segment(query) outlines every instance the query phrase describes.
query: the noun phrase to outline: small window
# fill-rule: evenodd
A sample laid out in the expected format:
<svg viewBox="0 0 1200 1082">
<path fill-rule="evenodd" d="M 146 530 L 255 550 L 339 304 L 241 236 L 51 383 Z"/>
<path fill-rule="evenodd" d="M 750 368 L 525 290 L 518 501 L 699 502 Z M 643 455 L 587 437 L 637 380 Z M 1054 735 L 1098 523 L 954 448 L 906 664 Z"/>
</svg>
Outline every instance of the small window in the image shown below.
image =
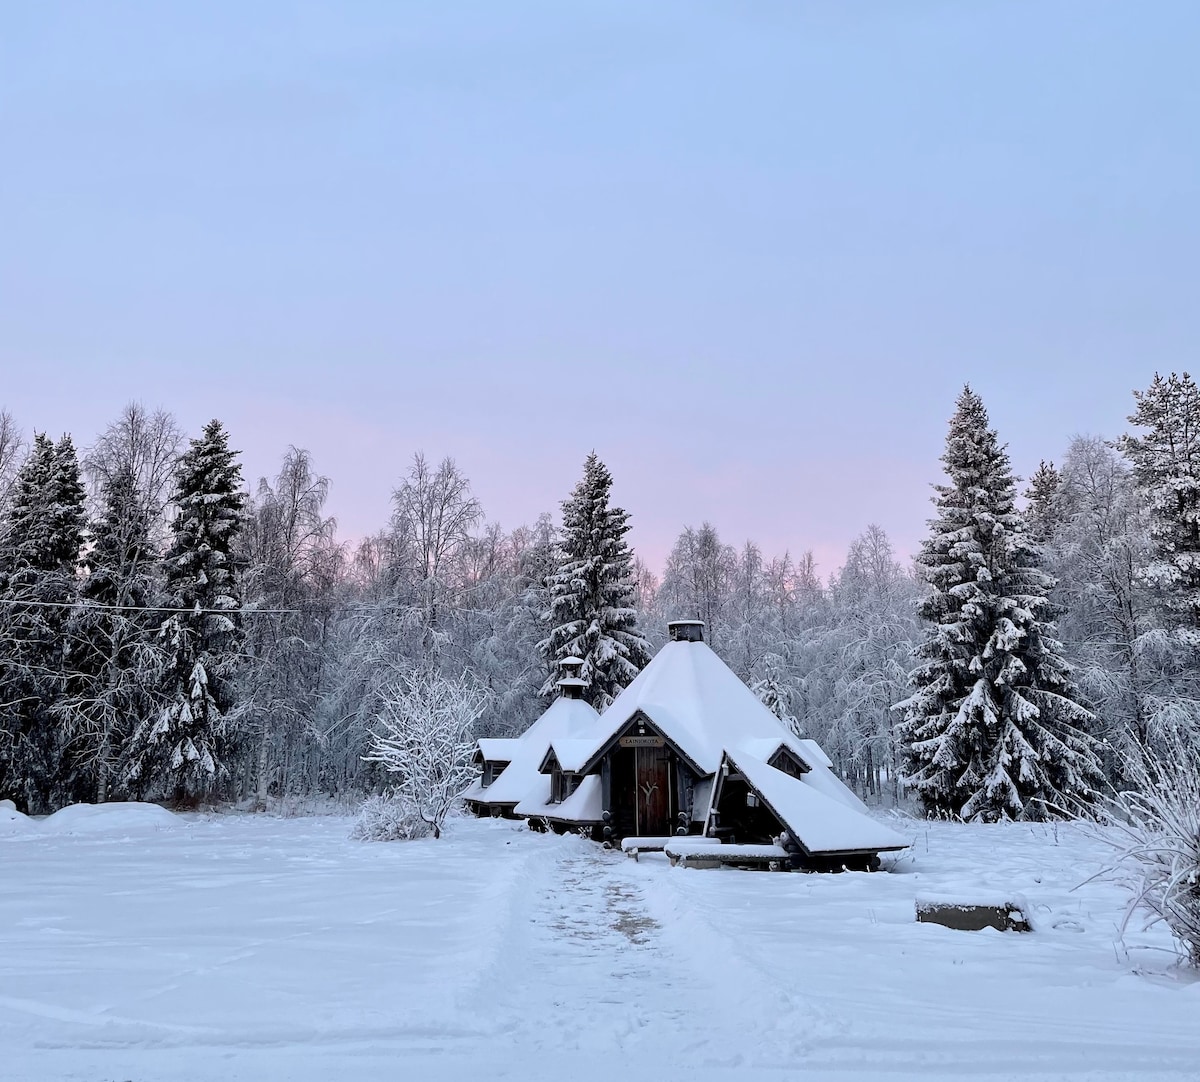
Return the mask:
<svg viewBox="0 0 1200 1082">
<path fill-rule="evenodd" d="M 551 803 L 560 803 L 567 799 L 579 786 L 580 778 L 578 774 L 556 770 L 552 773 L 551 782 Z"/>
<path fill-rule="evenodd" d="M 507 762 L 487 761 L 484 765 L 481 780 L 481 786 L 485 788 L 489 787 L 500 775 L 509 764 Z"/>
</svg>

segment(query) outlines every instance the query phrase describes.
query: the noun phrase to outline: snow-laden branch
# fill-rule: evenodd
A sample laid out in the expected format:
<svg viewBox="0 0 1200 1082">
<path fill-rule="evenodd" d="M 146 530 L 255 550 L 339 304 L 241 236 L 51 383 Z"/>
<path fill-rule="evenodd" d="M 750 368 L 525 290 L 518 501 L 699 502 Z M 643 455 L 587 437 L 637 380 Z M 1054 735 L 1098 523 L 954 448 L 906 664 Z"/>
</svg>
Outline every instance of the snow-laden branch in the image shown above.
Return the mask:
<svg viewBox="0 0 1200 1082">
<path fill-rule="evenodd" d="M 438 838 L 447 815 L 473 778 L 474 726 L 487 705 L 488 695 L 468 674 L 453 680 L 433 671 L 415 669 L 396 671 L 382 690 L 382 706 L 370 734 L 370 753 L 364 759 L 380 763 L 397 778 L 392 797 L 419 818 Z"/>
</svg>

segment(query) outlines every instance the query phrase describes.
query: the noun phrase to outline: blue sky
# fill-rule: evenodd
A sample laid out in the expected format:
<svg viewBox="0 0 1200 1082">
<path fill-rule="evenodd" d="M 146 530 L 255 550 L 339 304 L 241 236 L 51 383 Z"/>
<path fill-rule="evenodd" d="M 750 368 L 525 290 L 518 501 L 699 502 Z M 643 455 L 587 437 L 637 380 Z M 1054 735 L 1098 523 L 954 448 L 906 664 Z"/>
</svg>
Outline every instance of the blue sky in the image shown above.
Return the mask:
<svg viewBox="0 0 1200 1082">
<path fill-rule="evenodd" d="M 1073 432 L 1116 434 L 1153 371 L 1192 367 L 1200 328 L 1200 82 L 1194 71 L 1200 4 L 948 2 L 828 3 L 442 2 L 432 3 L 9 4 L 0 15 L 0 401 L 28 427 L 90 438 L 132 398 L 172 409 L 193 433 L 212 415 L 226 420 L 251 476 L 272 472 L 287 443 L 308 447 L 334 484 L 331 507 L 350 536 L 384 524 L 389 494 L 414 450 L 458 458 L 490 515 L 512 526 L 558 506 L 594 447 L 615 473 L 617 499 L 633 512 L 635 544 L 657 565 L 681 526 L 711 520 L 729 542 L 754 537 L 769 551 L 815 549 L 826 573 L 865 524 L 878 520 L 908 552 L 921 537 L 948 416 L 965 380 L 981 392 L 1020 472 L 1059 454 Z"/>
</svg>

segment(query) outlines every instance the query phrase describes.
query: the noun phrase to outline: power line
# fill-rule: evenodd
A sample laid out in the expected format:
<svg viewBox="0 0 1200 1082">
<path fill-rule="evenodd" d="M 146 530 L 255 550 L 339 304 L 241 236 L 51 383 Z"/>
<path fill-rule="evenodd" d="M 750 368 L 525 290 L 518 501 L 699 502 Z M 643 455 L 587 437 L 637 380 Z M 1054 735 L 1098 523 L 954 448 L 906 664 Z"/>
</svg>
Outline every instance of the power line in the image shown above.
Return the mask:
<svg viewBox="0 0 1200 1082">
<path fill-rule="evenodd" d="M 0 604 L 15 607 L 74 609 L 97 609 L 106 611 L 189 614 L 247 615 L 264 614 L 278 614 L 301 615 L 303 610 L 295 609 L 229 608 L 219 608 L 116 605 L 90 601 L 58 602 L 24 600 L 8 598 L 0 598 Z"/>
</svg>

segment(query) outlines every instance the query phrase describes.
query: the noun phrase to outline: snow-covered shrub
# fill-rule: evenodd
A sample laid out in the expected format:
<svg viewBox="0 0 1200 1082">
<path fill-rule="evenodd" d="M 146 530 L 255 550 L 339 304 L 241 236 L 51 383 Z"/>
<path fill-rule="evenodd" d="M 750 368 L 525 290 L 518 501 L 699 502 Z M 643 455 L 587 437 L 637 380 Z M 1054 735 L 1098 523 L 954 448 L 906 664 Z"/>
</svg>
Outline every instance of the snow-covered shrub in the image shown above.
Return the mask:
<svg viewBox="0 0 1200 1082">
<path fill-rule="evenodd" d="M 1108 805 L 1106 820 L 1114 829 L 1120 855 L 1110 874 L 1130 888 L 1131 896 L 1126 923 L 1138 909 L 1151 912 L 1154 922 L 1165 921 L 1194 966 L 1200 967 L 1200 735 L 1188 728 L 1178 727 L 1161 734 L 1152 746 L 1141 746 L 1127 758 L 1125 769 L 1131 788 L 1117 795 Z"/>
<path fill-rule="evenodd" d="M 406 841 L 427 836 L 431 830 L 430 825 L 422 818 L 418 809 L 413 803 L 389 792 L 370 796 L 362 805 L 351 835 L 355 840 L 374 841 Z"/>
<path fill-rule="evenodd" d="M 452 680 L 436 672 L 409 670 L 395 673 L 384 690 L 382 708 L 371 733 L 368 760 L 380 762 L 397 779 L 392 795 L 402 806 L 411 810 L 431 829 L 434 837 L 439 837 L 446 818 L 476 774 L 472 759 L 476 747 L 474 727 L 487 702 L 487 693 L 468 674 Z"/>
</svg>

